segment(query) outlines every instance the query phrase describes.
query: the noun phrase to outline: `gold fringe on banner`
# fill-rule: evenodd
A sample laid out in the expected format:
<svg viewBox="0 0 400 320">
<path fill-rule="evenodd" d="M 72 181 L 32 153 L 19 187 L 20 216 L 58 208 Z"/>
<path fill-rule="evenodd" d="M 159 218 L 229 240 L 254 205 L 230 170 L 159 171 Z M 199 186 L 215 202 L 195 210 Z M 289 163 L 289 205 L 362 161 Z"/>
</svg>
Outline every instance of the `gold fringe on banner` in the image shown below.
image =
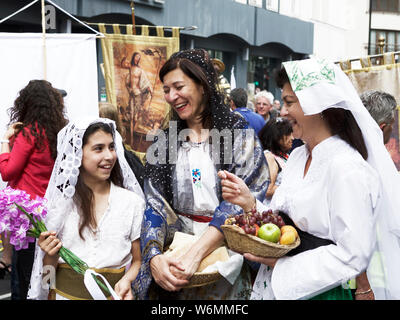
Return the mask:
<svg viewBox="0 0 400 320">
<path fill-rule="evenodd" d="M 106 34 L 106 28 L 104 23 L 99 23 L 98 26 L 100 32 L 104 34 Z"/>
<path fill-rule="evenodd" d="M 113 28 L 114 34 L 121 34 L 119 24 L 113 24 Z"/>
<path fill-rule="evenodd" d="M 175 26 L 172 30 L 172 37 L 177 38 L 181 37 L 180 36 L 180 28 L 176 27 Z"/>
<path fill-rule="evenodd" d="M 351 70 L 352 66 L 351 68 L 351 64 L 350 60 L 343 60 L 345 61 L 340 61 L 339 63 L 341 68 L 343 71 L 350 70 Z"/>
<path fill-rule="evenodd" d="M 164 37 L 164 27 L 162 26 L 157 26 L 156 28 L 156 32 L 158 37 Z"/>
<path fill-rule="evenodd" d="M 371 60 L 369 56 L 365 57 L 360 58 L 360 63 L 362 68 L 365 68 L 372 67 L 372 65 Z"/>
<path fill-rule="evenodd" d="M 149 36 L 149 27 L 146 25 L 142 25 L 141 35 L 144 36 Z"/>
<path fill-rule="evenodd" d="M 395 57 L 393 52 L 391 52 L 383 54 L 383 61 L 384 65 L 396 64 L 395 63 Z"/>
<path fill-rule="evenodd" d="M 133 25 L 126 25 L 126 34 L 129 35 L 133 35 Z"/>
</svg>

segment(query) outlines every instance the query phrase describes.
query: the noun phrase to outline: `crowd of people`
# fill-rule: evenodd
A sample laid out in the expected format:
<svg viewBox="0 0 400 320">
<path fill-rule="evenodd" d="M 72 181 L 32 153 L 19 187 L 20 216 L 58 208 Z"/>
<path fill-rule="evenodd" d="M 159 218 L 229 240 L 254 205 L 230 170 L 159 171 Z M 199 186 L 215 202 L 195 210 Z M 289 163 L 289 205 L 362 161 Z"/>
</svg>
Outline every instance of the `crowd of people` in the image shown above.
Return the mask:
<svg viewBox="0 0 400 320">
<path fill-rule="evenodd" d="M 3 233 L 4 250 L 0 267 L 11 274 L 13 299 L 90 299 L 91 295 L 84 284 L 82 275 L 75 273 L 59 255 L 61 246 L 67 247 L 106 278 L 121 299 L 182 299 L 255 300 L 286 299 L 347 300 L 400 299 L 400 241 L 399 198 L 394 194 L 399 186 L 399 176 L 385 145 L 393 127 L 396 101 L 390 94 L 375 90 L 358 95 L 347 76 L 338 67 L 323 60 L 313 59 L 285 62 L 276 76 L 277 85 L 281 88 L 283 105 L 268 91 L 259 91 L 254 98 L 255 111 L 250 110 L 247 91 L 241 87 L 224 94 L 219 83 L 222 65 L 201 48 L 175 52 L 159 71 L 166 101 L 172 109 L 177 142 L 169 127 L 157 135 L 143 164 L 124 140 L 124 129 L 120 124 L 117 108 L 108 102 L 99 104 L 99 118 L 68 121 L 65 116 L 62 94 L 47 81 L 33 80 L 21 91 L 11 111 L 10 125 L 1 142 L 0 175 L 10 186 L 47 199 L 48 211 L 45 222 L 48 229 L 26 250 L 14 251 Z M 302 247 L 294 253 L 280 258 L 265 258 L 230 251 L 230 276 L 200 287 L 187 288 L 188 283 L 205 257 L 225 243 L 221 227 L 229 217 L 245 212 L 269 210 L 280 211 L 299 231 Z M 178 257 L 165 254 L 178 232 L 194 235 L 194 239 Z M 44 267 L 56 269 L 55 284 L 43 283 Z M 353 289 L 347 285 L 352 278 L 356 284 Z M 213 132 L 225 133 L 216 138 Z"/>
</svg>

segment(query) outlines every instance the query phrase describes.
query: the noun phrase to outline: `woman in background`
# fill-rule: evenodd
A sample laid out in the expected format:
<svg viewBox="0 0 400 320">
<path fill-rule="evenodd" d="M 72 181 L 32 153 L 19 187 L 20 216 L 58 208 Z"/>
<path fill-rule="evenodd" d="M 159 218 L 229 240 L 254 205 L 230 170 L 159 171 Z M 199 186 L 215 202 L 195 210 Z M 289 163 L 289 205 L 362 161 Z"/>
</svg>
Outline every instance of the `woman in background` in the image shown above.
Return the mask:
<svg viewBox="0 0 400 320">
<path fill-rule="evenodd" d="M 293 136 L 292 134 L 293 130 L 289 121 L 285 118 L 277 117 L 269 120 L 261 130 L 259 133 L 259 137 L 264 150 L 264 154 L 268 164 L 271 182 L 268 187 L 264 204 L 268 206 L 275 191 L 281 183 L 282 175 L 282 171 L 284 168 L 289 155 L 288 153 L 292 147 Z"/>
<path fill-rule="evenodd" d="M 57 153 L 57 133 L 68 123 L 64 113 L 64 105 L 62 96 L 50 83 L 44 80 L 31 80 L 26 87 L 21 90 L 10 111 L 10 125 L 1 142 L 0 167 L 0 172 L 3 180 L 8 182 L 9 187 L 26 191 L 33 199 L 37 196 L 44 197 Z M 14 252 L 16 261 L 16 268 L 19 284 L 19 299 L 26 299 L 30 279 L 34 253 L 35 243 L 30 243 L 28 248 Z M 11 255 L 5 252 L 2 259 L 8 265 L 11 261 Z"/>
</svg>

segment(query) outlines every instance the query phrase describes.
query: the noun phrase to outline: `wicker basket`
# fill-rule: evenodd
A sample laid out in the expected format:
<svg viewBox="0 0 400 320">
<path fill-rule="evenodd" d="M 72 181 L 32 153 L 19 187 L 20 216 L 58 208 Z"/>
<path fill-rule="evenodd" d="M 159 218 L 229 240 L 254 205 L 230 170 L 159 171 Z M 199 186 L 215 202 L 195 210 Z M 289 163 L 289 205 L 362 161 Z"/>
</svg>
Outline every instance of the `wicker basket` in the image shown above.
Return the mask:
<svg viewBox="0 0 400 320">
<path fill-rule="evenodd" d="M 293 244 L 289 245 L 282 245 L 266 241 L 255 236 L 247 234 L 239 227 L 235 225 L 222 225 L 221 227 L 224 233 L 225 237 L 227 243 L 229 248 L 234 251 L 241 253 L 250 253 L 257 256 L 262 257 L 271 257 L 278 258 L 284 256 L 286 253 L 295 248 L 300 244 L 300 240 L 298 237 Z"/>
<path fill-rule="evenodd" d="M 191 288 L 203 286 L 213 283 L 221 279 L 222 278 L 221 274 L 217 271 L 206 273 L 201 272 L 197 272 L 193 274 L 188 285 L 184 286 L 184 288 Z"/>
</svg>

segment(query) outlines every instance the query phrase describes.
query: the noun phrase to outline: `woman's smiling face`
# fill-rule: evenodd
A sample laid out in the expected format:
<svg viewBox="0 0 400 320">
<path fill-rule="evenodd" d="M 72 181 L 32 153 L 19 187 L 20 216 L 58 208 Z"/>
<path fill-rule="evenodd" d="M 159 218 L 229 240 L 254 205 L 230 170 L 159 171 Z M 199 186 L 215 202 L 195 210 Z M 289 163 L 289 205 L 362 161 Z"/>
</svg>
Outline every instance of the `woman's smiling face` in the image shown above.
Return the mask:
<svg viewBox="0 0 400 320">
<path fill-rule="evenodd" d="M 82 150 L 82 158 L 81 173 L 85 182 L 101 182 L 107 180 L 110 176 L 112 170 L 116 162 L 117 158 L 114 141 L 112 135 L 101 130 L 98 130 L 91 135 L 90 135 Z"/>
<path fill-rule="evenodd" d="M 163 79 L 163 87 L 165 99 L 177 113 L 181 120 L 186 120 L 188 124 L 194 121 L 197 122 L 201 113 L 204 109 L 204 103 L 203 98 L 204 90 L 202 86 L 196 83 L 181 70 L 178 68 L 167 73 Z"/>
<path fill-rule="evenodd" d="M 284 106 L 287 113 L 285 116 L 290 122 L 292 126 L 293 130 L 293 137 L 297 139 L 301 139 L 303 135 L 303 123 L 305 119 L 305 116 L 301 108 L 299 101 L 290 84 L 288 82 L 283 85 L 282 91 L 282 99 L 284 102 Z"/>
</svg>

